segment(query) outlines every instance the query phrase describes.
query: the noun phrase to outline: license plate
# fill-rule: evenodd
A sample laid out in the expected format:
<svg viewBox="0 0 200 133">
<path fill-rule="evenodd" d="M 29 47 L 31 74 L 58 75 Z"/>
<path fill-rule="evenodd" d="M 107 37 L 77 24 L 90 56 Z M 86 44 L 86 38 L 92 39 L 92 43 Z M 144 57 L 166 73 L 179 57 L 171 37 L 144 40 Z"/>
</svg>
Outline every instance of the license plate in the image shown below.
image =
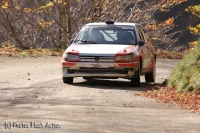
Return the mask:
<svg viewBox="0 0 200 133">
<path fill-rule="evenodd" d="M 94 63 L 90 64 L 85 64 L 85 67 L 96 68 L 108 68 L 108 64 L 101 64 L 97 63 Z"/>
</svg>

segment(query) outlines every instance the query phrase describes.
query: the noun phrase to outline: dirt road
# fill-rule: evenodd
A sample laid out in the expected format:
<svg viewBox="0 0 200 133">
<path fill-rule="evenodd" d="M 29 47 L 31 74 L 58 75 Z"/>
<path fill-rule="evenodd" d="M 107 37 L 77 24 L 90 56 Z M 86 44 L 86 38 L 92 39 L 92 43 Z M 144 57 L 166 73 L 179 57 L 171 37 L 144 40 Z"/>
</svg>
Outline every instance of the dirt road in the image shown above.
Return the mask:
<svg viewBox="0 0 200 133">
<path fill-rule="evenodd" d="M 60 57 L 21 58 L 0 57 L 0 111 L 0 132 L 34 132 L 43 132 L 88 133 L 133 133 L 137 132 L 146 133 L 195 133 L 200 132 L 200 114 L 196 113 L 191 113 L 190 111 L 171 105 L 160 103 L 154 100 L 139 96 L 137 95 L 144 91 L 150 89 L 152 85 L 144 83 L 144 79 L 142 79 L 142 84 L 140 88 L 136 88 L 130 87 L 128 80 L 94 80 L 86 81 L 81 78 L 76 78 L 74 85 L 69 85 L 62 83 L 61 74 Z M 156 82 L 161 83 L 168 77 L 171 71 L 177 62 L 177 60 L 157 59 L 157 77 Z"/>
</svg>

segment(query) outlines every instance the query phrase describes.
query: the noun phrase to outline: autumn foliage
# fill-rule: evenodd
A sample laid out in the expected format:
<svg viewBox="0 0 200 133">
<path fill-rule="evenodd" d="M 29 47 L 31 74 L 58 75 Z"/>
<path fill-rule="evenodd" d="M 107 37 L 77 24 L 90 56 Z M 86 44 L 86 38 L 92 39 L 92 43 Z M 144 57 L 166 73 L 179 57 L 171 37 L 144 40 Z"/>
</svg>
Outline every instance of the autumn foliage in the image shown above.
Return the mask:
<svg viewBox="0 0 200 133">
<path fill-rule="evenodd" d="M 153 1 L 145 0 L 94 0 L 35 0 L 37 1 L 29 0 L 4 0 L 0 2 L 0 45 L 7 45 L 8 40 L 12 46 L 22 48 L 20 49 L 43 48 L 59 48 L 66 48 L 69 44 L 70 39 L 74 37 L 78 32 L 83 25 L 90 22 L 96 22 L 101 21 L 112 20 L 120 22 L 137 22 L 142 24 L 150 34 L 150 38 L 151 37 L 156 47 L 160 46 L 164 48 L 171 47 L 179 40 L 180 36 L 184 31 L 173 31 L 173 33 L 168 33 L 172 29 L 176 27 L 175 22 L 177 15 L 181 14 L 176 12 L 175 16 L 169 16 L 165 19 L 159 23 L 155 18 L 155 13 L 160 12 L 166 14 L 174 7 L 188 2 L 187 0 L 151 0 Z M 177 34 L 181 34 L 178 37 Z M 182 46 L 183 44 L 179 44 Z"/>
<path fill-rule="evenodd" d="M 188 12 L 189 12 L 195 16 L 198 18 L 196 19 L 200 19 L 200 5 L 197 5 L 193 6 L 189 6 L 188 9 L 187 7 L 185 11 Z M 200 35 L 200 24 L 197 24 L 196 27 L 190 26 L 189 27 L 191 34 Z"/>
<path fill-rule="evenodd" d="M 171 75 L 169 79 L 168 86 L 177 88 L 178 91 L 195 91 L 200 90 L 200 50 L 200 40 L 196 41 L 189 43 L 194 45 L 193 46 L 190 50 L 189 52 L 180 62 L 175 68 Z M 199 19 L 200 19 L 200 5 L 196 5 L 194 6 L 190 6 L 187 8 L 186 9 L 187 12 L 191 12 L 194 15 Z M 199 35 L 200 24 L 199 24 L 195 27 L 189 27 L 190 30 L 192 34 Z"/>
<path fill-rule="evenodd" d="M 142 93 L 142 97 L 143 96 L 156 99 L 157 101 L 166 103 L 180 106 L 181 107 L 192 111 L 193 112 L 199 112 L 200 110 L 200 91 L 194 93 L 186 92 L 177 92 L 177 90 L 176 89 L 172 89 L 170 88 L 157 85 L 157 86 L 154 87 L 152 91 L 146 91 Z"/>
</svg>

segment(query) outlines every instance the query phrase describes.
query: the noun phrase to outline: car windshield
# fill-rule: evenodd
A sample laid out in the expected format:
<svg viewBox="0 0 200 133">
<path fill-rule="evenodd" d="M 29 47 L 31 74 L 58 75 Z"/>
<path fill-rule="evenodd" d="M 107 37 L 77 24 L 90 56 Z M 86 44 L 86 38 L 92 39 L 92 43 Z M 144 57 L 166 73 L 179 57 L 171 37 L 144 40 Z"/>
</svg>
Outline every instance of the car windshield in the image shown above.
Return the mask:
<svg viewBox="0 0 200 133">
<path fill-rule="evenodd" d="M 136 44 L 136 37 L 135 30 L 134 26 L 130 26 L 110 25 L 98 25 L 96 26 L 87 26 L 83 27 L 78 35 L 74 41 L 74 43 L 83 44 L 117 44 L 132 45 Z"/>
</svg>

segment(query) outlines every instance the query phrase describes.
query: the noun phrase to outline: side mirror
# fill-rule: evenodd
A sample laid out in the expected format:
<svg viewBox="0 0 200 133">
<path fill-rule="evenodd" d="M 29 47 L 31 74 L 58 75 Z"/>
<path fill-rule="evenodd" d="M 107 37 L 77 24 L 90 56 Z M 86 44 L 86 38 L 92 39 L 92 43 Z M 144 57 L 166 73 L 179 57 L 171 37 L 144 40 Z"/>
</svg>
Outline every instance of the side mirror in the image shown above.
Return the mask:
<svg viewBox="0 0 200 133">
<path fill-rule="evenodd" d="M 142 45 L 143 47 L 145 43 L 143 42 L 145 41 L 139 40 L 138 43 L 141 48 Z"/>
<path fill-rule="evenodd" d="M 74 41 L 74 39 L 71 39 L 70 42 L 70 46 Z"/>
</svg>

